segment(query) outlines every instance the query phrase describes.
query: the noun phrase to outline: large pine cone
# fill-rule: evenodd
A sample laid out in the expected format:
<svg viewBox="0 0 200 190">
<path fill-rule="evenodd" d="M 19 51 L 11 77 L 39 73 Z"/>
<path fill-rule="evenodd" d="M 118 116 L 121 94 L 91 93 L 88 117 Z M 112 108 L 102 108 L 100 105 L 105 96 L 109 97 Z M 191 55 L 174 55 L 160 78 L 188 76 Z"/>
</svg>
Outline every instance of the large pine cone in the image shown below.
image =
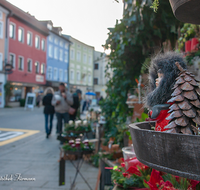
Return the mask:
<svg viewBox="0 0 200 190">
<path fill-rule="evenodd" d="M 175 133 L 192 134 L 197 134 L 198 125 L 200 125 L 200 90 L 198 84 L 199 81 L 195 79 L 193 74 L 182 68 L 178 62 L 176 62 L 176 64 L 180 71 L 181 71 L 179 75 L 176 79 L 176 82 L 173 88 L 174 90 L 172 94 L 172 98 L 167 102 L 169 103 L 173 103 L 173 104 L 170 108 L 169 113 L 171 113 L 169 117 L 165 119 L 170 120 L 169 124 L 164 128 L 169 129 L 169 130 L 165 132 Z"/>
</svg>

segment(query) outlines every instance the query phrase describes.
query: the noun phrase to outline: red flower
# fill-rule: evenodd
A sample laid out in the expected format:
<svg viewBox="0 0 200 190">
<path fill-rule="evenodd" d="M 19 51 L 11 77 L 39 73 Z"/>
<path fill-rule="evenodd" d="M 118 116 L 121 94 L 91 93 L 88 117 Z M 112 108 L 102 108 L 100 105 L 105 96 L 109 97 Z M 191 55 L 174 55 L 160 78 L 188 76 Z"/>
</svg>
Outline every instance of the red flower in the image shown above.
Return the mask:
<svg viewBox="0 0 200 190">
<path fill-rule="evenodd" d="M 138 168 L 133 166 L 132 166 L 128 168 L 127 172 L 131 174 L 137 174 L 135 175 L 141 176 L 141 174 Z"/>
<path fill-rule="evenodd" d="M 125 163 L 123 161 L 121 164 L 122 167 L 125 167 Z"/>
<path fill-rule="evenodd" d="M 123 173 L 124 178 L 125 177 L 129 175 L 128 173 Z"/>
<path fill-rule="evenodd" d="M 191 190 L 196 190 L 197 183 L 198 185 L 200 181 L 193 180 L 189 180 L 190 184 L 191 184 L 188 189 Z"/>
</svg>

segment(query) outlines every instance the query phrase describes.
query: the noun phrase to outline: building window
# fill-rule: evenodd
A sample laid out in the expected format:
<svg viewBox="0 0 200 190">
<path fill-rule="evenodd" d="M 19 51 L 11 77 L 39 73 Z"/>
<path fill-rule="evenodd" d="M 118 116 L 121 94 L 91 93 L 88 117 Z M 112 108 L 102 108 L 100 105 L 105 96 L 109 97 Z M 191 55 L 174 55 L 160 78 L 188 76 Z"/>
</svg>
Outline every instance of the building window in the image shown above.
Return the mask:
<svg viewBox="0 0 200 190">
<path fill-rule="evenodd" d="M 15 39 L 15 25 L 14 24 L 10 24 L 9 29 L 9 34 L 10 38 Z"/>
<path fill-rule="evenodd" d="M 74 50 L 72 48 L 70 51 L 70 59 L 74 60 Z"/>
<path fill-rule="evenodd" d="M 84 74 L 82 76 L 84 84 L 86 81 L 86 74 Z"/>
<path fill-rule="evenodd" d="M 49 41 L 53 42 L 53 36 L 49 36 Z"/>
<path fill-rule="evenodd" d="M 50 81 L 52 78 L 52 67 L 48 67 L 47 76 L 47 77 Z"/>
<path fill-rule="evenodd" d="M 39 44 L 40 39 L 39 36 L 36 36 L 35 39 L 35 48 L 39 49 L 40 47 L 40 42 Z"/>
<path fill-rule="evenodd" d="M 52 45 L 49 45 L 48 53 L 49 57 L 53 57 L 53 49 Z"/>
<path fill-rule="evenodd" d="M 64 72 L 64 81 L 68 81 L 68 73 L 66 69 Z"/>
<path fill-rule="evenodd" d="M 63 41 L 60 41 L 60 46 L 63 47 Z"/>
<path fill-rule="evenodd" d="M 45 64 L 43 62 L 41 65 L 41 74 L 45 74 Z"/>
<path fill-rule="evenodd" d="M 89 74 L 88 77 L 88 83 L 91 83 L 91 74 Z"/>
<path fill-rule="evenodd" d="M 19 28 L 18 31 L 18 40 L 19 42 L 23 42 L 24 40 L 24 30 L 21 28 Z"/>
<path fill-rule="evenodd" d="M 3 60 L 2 53 L 0 53 L 0 69 L 2 72 L 3 68 Z"/>
<path fill-rule="evenodd" d="M 63 50 L 60 49 L 60 56 L 59 57 L 60 61 L 63 61 Z"/>
<path fill-rule="evenodd" d="M 68 43 L 65 43 L 65 49 L 68 49 L 69 45 L 68 47 Z"/>
<path fill-rule="evenodd" d="M 79 45 L 76 46 L 80 49 L 82 47 Z"/>
<path fill-rule="evenodd" d="M 85 53 L 83 56 L 83 62 L 86 63 L 87 62 L 87 58 Z"/>
<path fill-rule="evenodd" d="M 58 69 L 56 68 L 54 68 L 54 80 L 57 80 L 58 76 L 57 78 L 58 74 Z"/>
<path fill-rule="evenodd" d="M 94 64 L 94 69 L 97 70 L 99 69 L 99 64 L 97 63 Z"/>
<path fill-rule="evenodd" d="M 23 57 L 19 57 L 18 60 L 18 68 L 19 70 L 23 70 L 24 66 L 24 62 Z"/>
<path fill-rule="evenodd" d="M 59 80 L 62 81 L 63 79 L 63 70 L 61 68 L 59 71 Z"/>
<path fill-rule="evenodd" d="M 92 64 L 92 60 L 91 56 L 89 56 L 89 60 L 88 61 L 90 65 Z"/>
<path fill-rule="evenodd" d="M 32 46 L 32 34 L 33 33 L 29 32 L 27 34 L 27 45 Z"/>
<path fill-rule="evenodd" d="M 3 23 L 4 22 L 0 21 L 0 38 L 3 39 Z"/>
<path fill-rule="evenodd" d="M 32 72 L 32 60 L 30 59 L 28 59 L 27 64 L 27 70 L 28 72 Z"/>
<path fill-rule="evenodd" d="M 68 52 L 65 52 L 64 55 L 64 61 L 67 62 L 68 62 Z"/>
<path fill-rule="evenodd" d="M 58 48 L 56 46 L 54 49 L 54 58 L 57 59 L 58 59 Z"/>
<path fill-rule="evenodd" d="M 10 58 L 9 59 L 10 63 L 14 69 L 15 67 L 15 55 L 14 54 L 10 54 Z"/>
<path fill-rule="evenodd" d="M 77 81 L 80 81 L 80 73 L 81 72 L 77 71 Z"/>
<path fill-rule="evenodd" d="M 55 38 L 54 43 L 57 44 L 58 44 L 58 40 L 59 39 Z"/>
<path fill-rule="evenodd" d="M 39 62 L 35 62 L 35 73 L 37 73 L 38 75 L 39 71 Z"/>
<path fill-rule="evenodd" d="M 72 69 L 70 72 L 70 78 L 73 82 L 74 78 L 74 71 Z"/>
<path fill-rule="evenodd" d="M 3 17 L 3 13 L 4 12 L 0 11 L 0 18 L 2 21 Z"/>
<path fill-rule="evenodd" d="M 44 52 L 45 50 L 45 41 L 46 40 L 42 39 L 41 44 L 41 48 Z"/>
<path fill-rule="evenodd" d="M 98 85 L 98 78 L 94 78 L 94 84 L 97 85 Z"/>
<path fill-rule="evenodd" d="M 77 53 L 77 61 L 80 61 L 81 59 L 81 55 L 79 50 Z"/>
</svg>

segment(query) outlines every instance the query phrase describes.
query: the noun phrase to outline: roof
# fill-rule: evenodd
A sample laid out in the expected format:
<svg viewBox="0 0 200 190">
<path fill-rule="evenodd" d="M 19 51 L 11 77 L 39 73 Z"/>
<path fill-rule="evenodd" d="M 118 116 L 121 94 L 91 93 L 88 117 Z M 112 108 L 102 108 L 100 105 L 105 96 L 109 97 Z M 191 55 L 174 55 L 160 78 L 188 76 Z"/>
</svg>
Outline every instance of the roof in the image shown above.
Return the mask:
<svg viewBox="0 0 200 190">
<path fill-rule="evenodd" d="M 94 49 L 94 46 L 91 46 L 80 41 L 76 39 L 69 35 L 63 34 L 63 36 L 69 39 L 71 38 L 76 41 L 78 41 L 78 42 L 83 44 L 84 45 L 88 46 Z"/>
<path fill-rule="evenodd" d="M 10 12 L 9 16 L 14 17 L 22 22 L 23 22 L 44 35 L 47 36 L 49 35 L 48 29 L 43 25 L 33 16 L 28 13 L 25 12 L 12 4 L 5 0 L 0 0 L 0 5 L 6 9 Z"/>
<path fill-rule="evenodd" d="M 53 26 L 53 22 L 50 20 L 45 20 L 43 21 L 39 21 L 46 27 L 47 27 L 49 31 L 57 35 L 70 43 L 73 43 L 69 40 L 70 39 L 60 33 L 62 30 L 62 28 L 60 27 L 55 27 Z M 48 24 L 49 25 L 52 25 L 50 27 L 52 28 L 48 28 Z"/>
</svg>

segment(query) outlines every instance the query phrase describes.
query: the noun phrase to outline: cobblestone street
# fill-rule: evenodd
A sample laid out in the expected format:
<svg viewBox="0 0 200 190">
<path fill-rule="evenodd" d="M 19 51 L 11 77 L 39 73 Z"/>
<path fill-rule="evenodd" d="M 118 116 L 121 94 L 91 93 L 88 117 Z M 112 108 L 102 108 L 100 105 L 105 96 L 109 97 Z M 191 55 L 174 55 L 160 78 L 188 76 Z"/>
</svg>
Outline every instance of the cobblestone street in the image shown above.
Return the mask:
<svg viewBox="0 0 200 190">
<path fill-rule="evenodd" d="M 39 132 L 28 136 L 16 141 L 0 146 L 0 177 L 2 178 L 8 175 L 14 175 L 18 173 L 24 178 L 35 178 L 35 181 L 6 181 L 0 180 L 0 190 L 32 190 L 49 189 L 56 190 L 63 189 L 68 190 L 75 174 L 75 169 L 69 161 L 66 161 L 65 186 L 58 186 L 59 172 L 59 165 L 58 161 L 60 152 L 59 151 L 59 141 L 56 140 L 55 127 L 56 122 L 56 118 L 54 118 L 54 126 L 52 134 L 49 139 L 46 139 L 44 129 L 44 119 L 43 112 L 42 108 L 37 108 L 33 111 L 25 111 L 21 108 L 14 108 L 10 109 L 0 109 L 0 128 L 15 129 L 24 130 L 39 131 Z M 96 182 L 98 173 L 98 169 L 92 166 L 86 162 L 84 162 L 81 171 L 83 175 L 87 180 L 93 189 L 95 189 Z M 78 175 L 74 189 L 79 190 L 88 190 L 88 188 L 80 176 Z"/>
</svg>

